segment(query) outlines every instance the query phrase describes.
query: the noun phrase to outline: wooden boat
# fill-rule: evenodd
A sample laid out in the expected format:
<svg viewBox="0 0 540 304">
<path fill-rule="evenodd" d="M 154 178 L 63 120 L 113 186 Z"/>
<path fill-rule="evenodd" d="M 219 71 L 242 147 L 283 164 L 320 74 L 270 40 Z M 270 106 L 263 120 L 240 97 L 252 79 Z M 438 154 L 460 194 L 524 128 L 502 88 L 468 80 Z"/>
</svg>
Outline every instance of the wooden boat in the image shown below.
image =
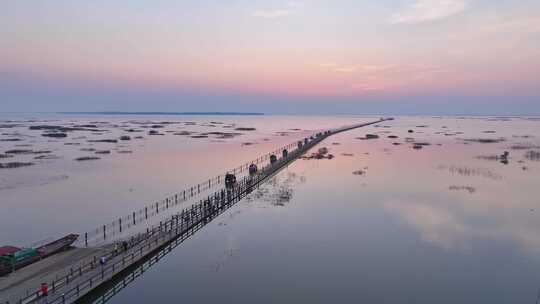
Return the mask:
<svg viewBox="0 0 540 304">
<path fill-rule="evenodd" d="M 6 250 L 0 257 L 0 276 L 2 276 L 36 262 L 68 248 L 76 241 L 79 235 L 75 234 L 70 234 L 64 237 L 36 248 L 24 248 L 20 249 L 15 247 L 2 247 L 5 248 L 10 248 L 10 250 Z M 13 250 L 14 248 L 18 250 Z"/>
<path fill-rule="evenodd" d="M 39 247 L 37 248 L 36 249 L 41 258 L 44 258 L 63 250 L 67 249 L 68 248 L 78 239 L 79 235 L 77 234 L 70 234 L 58 240 L 57 240 Z"/>
</svg>

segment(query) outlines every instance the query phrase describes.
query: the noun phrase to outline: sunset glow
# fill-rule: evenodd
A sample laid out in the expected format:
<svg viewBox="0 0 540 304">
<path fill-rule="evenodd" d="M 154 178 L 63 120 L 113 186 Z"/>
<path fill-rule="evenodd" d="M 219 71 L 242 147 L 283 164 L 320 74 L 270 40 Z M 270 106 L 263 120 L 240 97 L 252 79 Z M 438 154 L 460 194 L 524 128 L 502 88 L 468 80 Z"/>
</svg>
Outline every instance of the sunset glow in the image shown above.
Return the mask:
<svg viewBox="0 0 540 304">
<path fill-rule="evenodd" d="M 436 104 L 438 99 L 461 97 L 463 103 L 490 99 L 524 101 L 533 111 L 539 109 L 537 99 L 540 94 L 540 28 L 539 3 L 535 1 L 503 2 L 463 0 L 351 1 L 312 1 L 298 2 L 276 1 L 190 1 L 181 3 L 163 0 L 152 4 L 135 1 L 73 3 L 69 1 L 19 1 L 2 4 L 0 23 L 0 85 L 9 110 L 20 110 L 21 104 L 41 109 L 33 94 L 28 93 L 30 86 L 34 93 L 47 92 L 59 97 L 74 91 L 90 100 L 100 101 L 102 92 L 113 90 L 146 92 L 153 103 L 160 103 L 159 99 L 150 97 L 150 92 L 167 92 L 168 96 L 176 96 L 177 102 L 162 101 L 170 108 L 196 108 L 195 100 L 186 101 L 184 92 L 217 102 L 230 94 L 247 97 L 254 104 L 275 99 L 297 102 L 312 99 L 354 102 L 361 113 L 363 101 L 398 102 L 403 99 L 424 96 Z M 86 105 L 78 103 L 73 109 L 95 110 Z M 118 101 L 106 108 L 117 109 L 126 103 Z M 67 103 L 56 101 L 59 107 Z M 229 100 L 230 105 L 240 106 Z"/>
</svg>

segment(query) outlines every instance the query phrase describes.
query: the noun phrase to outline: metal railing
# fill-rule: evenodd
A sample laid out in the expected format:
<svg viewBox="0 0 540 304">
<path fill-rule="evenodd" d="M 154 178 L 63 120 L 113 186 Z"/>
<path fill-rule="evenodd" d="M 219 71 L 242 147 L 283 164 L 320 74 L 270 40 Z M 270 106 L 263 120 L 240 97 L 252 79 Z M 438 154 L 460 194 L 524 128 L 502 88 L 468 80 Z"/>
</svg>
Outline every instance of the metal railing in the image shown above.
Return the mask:
<svg viewBox="0 0 540 304">
<path fill-rule="evenodd" d="M 157 202 L 140 209 L 107 224 L 98 227 L 82 234 L 76 245 L 87 247 L 98 246 L 109 242 L 119 236 L 125 235 L 126 231 L 143 223 L 154 217 L 166 212 L 170 209 L 199 195 L 216 186 L 224 184 L 224 177 L 226 173 L 239 174 L 246 174 L 250 165 L 253 164 L 259 165 L 263 163 L 268 162 L 270 155 L 279 155 L 284 149 L 289 150 L 295 147 L 296 144 L 288 144 L 235 168 L 215 177 L 188 188 Z"/>
</svg>

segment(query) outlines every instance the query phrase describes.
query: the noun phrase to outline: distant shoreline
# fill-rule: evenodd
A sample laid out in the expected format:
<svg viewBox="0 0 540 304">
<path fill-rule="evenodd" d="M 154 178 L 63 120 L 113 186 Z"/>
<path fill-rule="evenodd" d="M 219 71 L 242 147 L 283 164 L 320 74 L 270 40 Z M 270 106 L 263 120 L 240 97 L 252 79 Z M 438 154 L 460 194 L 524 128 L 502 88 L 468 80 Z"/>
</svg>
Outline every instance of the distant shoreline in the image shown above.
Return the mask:
<svg viewBox="0 0 540 304">
<path fill-rule="evenodd" d="M 216 116 L 227 115 L 242 116 L 265 115 L 264 113 L 250 112 L 127 112 L 117 111 L 119 112 L 111 111 L 107 111 L 103 112 L 57 112 L 57 114 L 73 114 L 96 115 L 205 115 Z"/>
</svg>

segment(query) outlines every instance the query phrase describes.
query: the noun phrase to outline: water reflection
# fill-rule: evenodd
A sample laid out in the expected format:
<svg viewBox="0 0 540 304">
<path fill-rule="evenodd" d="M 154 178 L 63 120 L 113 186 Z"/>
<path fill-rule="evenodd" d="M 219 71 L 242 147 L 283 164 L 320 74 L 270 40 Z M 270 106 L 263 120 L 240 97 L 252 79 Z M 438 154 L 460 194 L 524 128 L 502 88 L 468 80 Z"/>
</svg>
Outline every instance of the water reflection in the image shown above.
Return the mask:
<svg viewBox="0 0 540 304">
<path fill-rule="evenodd" d="M 192 303 L 226 302 L 245 303 L 330 303 L 335 302 L 358 303 L 502 303 L 535 302 L 540 280 L 540 209 L 538 179 L 540 172 L 540 163 L 525 154 L 540 144 L 540 140 L 529 134 L 540 134 L 540 120 L 522 118 L 456 118 L 402 117 L 390 123 L 341 134 L 322 143 L 335 158 L 299 160 L 237 205 L 212 222 L 181 246 L 172 251 L 130 286 L 111 299 L 113 303 L 171 302 L 180 300 Z M 174 153 L 164 150 L 156 157 L 149 153 L 147 161 L 165 171 L 176 163 Z M 264 138 L 279 129 L 273 124 L 270 132 L 250 138 L 259 145 L 243 146 L 238 141 L 223 153 L 234 155 L 264 144 Z M 510 152 L 508 165 L 478 156 L 502 156 L 506 150 Z M 184 153 L 198 154 L 211 158 L 212 153 L 203 153 L 208 146 Z M 355 139 L 370 134 L 387 134 L 393 135 L 363 140 Z M 489 143 L 461 140 L 447 134 L 474 139 L 488 139 Z M 509 149 L 523 144 L 523 136 L 527 136 L 527 149 Z M 202 160 L 188 171 L 213 160 Z M 412 149 L 417 143 L 424 143 L 422 149 Z M 182 174 L 171 174 L 173 180 Z M 505 141 L 490 141 L 503 137 Z M 246 123 L 242 126 L 260 126 Z"/>
<path fill-rule="evenodd" d="M 4 243 L 21 246 L 53 236 L 62 236 L 69 232 L 87 231 L 161 199 L 166 196 L 233 168 L 246 161 L 312 133 L 315 129 L 341 126 L 352 122 L 369 121 L 370 117 L 356 117 L 230 116 L 217 117 L 167 116 L 160 117 L 116 116 L 97 117 L 69 116 L 40 117 L 7 116 L 0 124 L 0 139 L 18 139 L 18 141 L 0 141 L 0 164 L 20 164 L 13 169 L 0 169 L 0 185 L 2 209 L 11 211 L 0 213 L 0 220 L 7 229 L 0 229 L 0 239 Z M 66 134 L 66 137 L 48 137 L 41 134 Z M 28 153 L 4 153 L 12 150 L 28 150 Z M 201 135 L 205 138 L 192 138 L 191 135 Z M 51 151 L 46 154 L 36 154 L 42 151 Z M 28 163 L 33 165 L 23 167 L 19 165 Z M 15 145 L 28 145 L 21 148 Z"/>
<path fill-rule="evenodd" d="M 459 247 L 463 248 L 466 247 L 466 240 L 471 237 L 471 230 L 462 223 L 458 217 L 449 210 L 426 203 L 399 201 L 392 201 L 384 204 L 384 208 L 391 213 L 403 219 L 409 225 L 420 233 L 423 240 L 434 243 L 447 249 Z"/>
</svg>

